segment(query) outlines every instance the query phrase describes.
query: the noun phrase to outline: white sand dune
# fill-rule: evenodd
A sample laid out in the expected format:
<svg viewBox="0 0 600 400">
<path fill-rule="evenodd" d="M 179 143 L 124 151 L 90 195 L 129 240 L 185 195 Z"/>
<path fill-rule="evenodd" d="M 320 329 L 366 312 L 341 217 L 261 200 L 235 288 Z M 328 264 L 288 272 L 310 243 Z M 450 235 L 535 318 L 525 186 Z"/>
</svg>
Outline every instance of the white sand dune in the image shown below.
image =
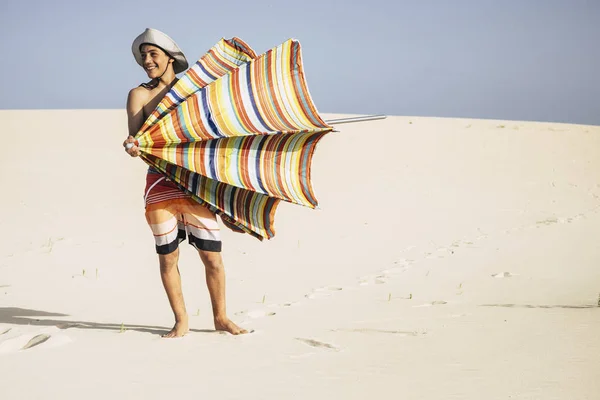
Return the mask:
<svg viewBox="0 0 600 400">
<path fill-rule="evenodd" d="M 564 124 L 483 120 L 389 117 L 385 120 L 338 126 L 340 131 L 326 136 L 316 150 L 312 174 L 320 209 L 314 210 L 282 203 L 276 216 L 276 238 L 264 242 L 223 229 L 230 317 L 254 333 L 239 337 L 214 332 L 202 265 L 191 247 L 183 244 L 180 265 L 192 332 L 182 339 L 168 340 L 159 338 L 172 324 L 172 316 L 160 281 L 153 241 L 143 215 L 144 162 L 129 158 L 120 147 L 126 132 L 126 116 L 123 110 L 97 111 L 0 111 L 4 149 L 0 164 L 0 183 L 3 190 L 0 224 L 0 399 L 145 399 L 210 396 L 220 399 L 353 399 L 376 398 L 433 399 L 599 399 L 600 389 L 600 245 L 600 127 Z"/>
</svg>

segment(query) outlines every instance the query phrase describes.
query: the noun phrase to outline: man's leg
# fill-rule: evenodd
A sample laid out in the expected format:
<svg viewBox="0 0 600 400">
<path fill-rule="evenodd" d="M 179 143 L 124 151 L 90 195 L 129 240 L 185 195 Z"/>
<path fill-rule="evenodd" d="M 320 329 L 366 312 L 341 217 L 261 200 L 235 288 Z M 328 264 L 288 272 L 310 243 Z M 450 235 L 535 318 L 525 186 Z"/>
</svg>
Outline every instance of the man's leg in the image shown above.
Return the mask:
<svg viewBox="0 0 600 400">
<path fill-rule="evenodd" d="M 181 285 L 181 280 L 178 266 L 179 248 L 174 251 L 165 255 L 159 255 L 161 279 L 164 287 L 171 307 L 175 317 L 175 324 L 172 330 L 162 337 L 168 338 L 184 336 L 189 330 L 188 317 L 185 306 Z"/>
<path fill-rule="evenodd" d="M 225 331 L 235 335 L 247 333 L 247 330 L 240 328 L 227 317 L 226 310 L 225 279 L 225 273 L 221 253 L 201 250 L 198 250 L 202 261 L 205 267 L 206 276 L 206 280 L 211 300 L 212 305 L 215 329 L 219 331 Z"/>
<path fill-rule="evenodd" d="M 185 238 L 185 232 L 179 230 L 179 225 L 176 200 L 170 200 L 164 202 L 148 205 L 145 213 L 147 221 L 154 235 L 157 253 L 159 258 L 161 279 L 173 312 L 175 316 L 175 324 L 172 330 L 163 336 L 169 338 L 183 336 L 188 332 L 188 318 L 185 307 L 181 286 L 181 280 L 178 266 L 179 250 L 178 248 L 179 242 Z"/>
</svg>

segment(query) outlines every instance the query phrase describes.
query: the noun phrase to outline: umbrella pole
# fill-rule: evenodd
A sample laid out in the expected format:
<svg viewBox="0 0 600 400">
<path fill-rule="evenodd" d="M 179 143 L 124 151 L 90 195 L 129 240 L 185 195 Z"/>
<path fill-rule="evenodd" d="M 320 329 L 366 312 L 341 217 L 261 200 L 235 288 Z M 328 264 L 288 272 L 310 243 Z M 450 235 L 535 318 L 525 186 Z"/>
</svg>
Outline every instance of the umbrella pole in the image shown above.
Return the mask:
<svg viewBox="0 0 600 400">
<path fill-rule="evenodd" d="M 335 125 L 347 123 L 351 123 L 368 121 L 381 119 L 385 119 L 387 115 L 368 115 L 370 116 L 353 117 L 328 120 L 324 121 L 329 125 Z"/>
</svg>

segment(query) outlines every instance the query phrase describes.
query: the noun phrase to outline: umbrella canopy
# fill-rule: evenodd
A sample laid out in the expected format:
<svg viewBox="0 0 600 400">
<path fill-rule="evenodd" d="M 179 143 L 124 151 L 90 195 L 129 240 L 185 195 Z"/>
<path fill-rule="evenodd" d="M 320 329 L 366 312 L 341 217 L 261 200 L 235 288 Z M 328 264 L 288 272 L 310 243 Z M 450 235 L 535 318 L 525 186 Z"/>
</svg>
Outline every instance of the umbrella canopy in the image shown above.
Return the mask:
<svg viewBox="0 0 600 400">
<path fill-rule="evenodd" d="M 274 237 L 273 221 L 276 205 L 282 200 L 314 208 L 317 204 L 310 180 L 310 167 L 315 146 L 322 137 L 333 129 L 319 115 L 311 99 L 304 76 L 300 43 L 291 39 L 257 57 L 253 50 L 237 37 L 229 40 L 222 40 L 198 61 L 172 88 L 141 128 L 136 138 L 144 160 L 176 183 L 199 202 L 221 216 L 224 221 L 260 239 Z"/>
</svg>

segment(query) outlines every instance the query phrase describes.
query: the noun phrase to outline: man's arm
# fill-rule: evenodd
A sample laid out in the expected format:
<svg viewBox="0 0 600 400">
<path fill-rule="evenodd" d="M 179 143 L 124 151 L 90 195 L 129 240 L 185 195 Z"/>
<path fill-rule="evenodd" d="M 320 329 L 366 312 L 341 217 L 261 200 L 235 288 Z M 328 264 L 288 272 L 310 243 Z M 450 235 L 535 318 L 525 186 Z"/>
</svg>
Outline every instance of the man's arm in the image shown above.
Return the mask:
<svg viewBox="0 0 600 400">
<path fill-rule="evenodd" d="M 129 136 L 122 145 L 125 146 L 129 143 L 134 143 L 135 141 L 134 137 L 142 126 L 144 121 L 143 110 L 146 100 L 146 90 L 142 88 L 134 88 L 129 93 L 127 101 L 128 130 Z M 139 156 L 140 152 L 137 146 L 134 146 L 126 150 L 129 155 L 133 157 Z"/>
</svg>

